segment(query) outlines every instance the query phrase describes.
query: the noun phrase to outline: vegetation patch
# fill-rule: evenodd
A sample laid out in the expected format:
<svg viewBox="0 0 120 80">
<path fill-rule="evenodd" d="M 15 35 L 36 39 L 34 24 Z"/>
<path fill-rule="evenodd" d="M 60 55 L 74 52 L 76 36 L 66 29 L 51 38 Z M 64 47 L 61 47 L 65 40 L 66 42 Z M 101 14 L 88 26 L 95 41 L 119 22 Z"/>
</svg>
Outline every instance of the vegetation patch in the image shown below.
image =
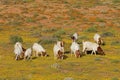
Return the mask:
<svg viewBox="0 0 120 80">
<path fill-rule="evenodd" d="M 0 28 L 0 31 L 4 30 L 2 29 L 4 28 Z"/>
<path fill-rule="evenodd" d="M 103 32 L 101 36 L 104 37 L 113 37 L 115 35 L 111 32 L 104 32 L 104 34 Z"/>
<path fill-rule="evenodd" d="M 64 80 L 75 80 L 71 77 L 65 77 Z"/>
<path fill-rule="evenodd" d="M 34 33 L 30 34 L 30 36 L 35 37 L 41 37 L 42 36 L 41 32 L 32 32 Z"/>
<path fill-rule="evenodd" d="M 23 40 L 21 36 L 15 35 L 11 35 L 9 39 L 11 43 L 15 44 L 17 42 L 23 42 Z"/>
<path fill-rule="evenodd" d="M 86 32 L 97 32 L 97 29 L 95 25 L 91 27 L 89 27 L 89 28 L 84 31 Z"/>
<path fill-rule="evenodd" d="M 57 70 L 61 68 L 60 64 L 56 63 L 55 63 L 51 65 L 51 68 L 57 69 Z"/>
<path fill-rule="evenodd" d="M 119 80 L 119 78 L 115 77 L 114 77 L 110 80 Z"/>
<path fill-rule="evenodd" d="M 79 36 L 77 42 L 80 44 L 82 44 L 82 41 L 84 40 L 86 40 L 84 41 L 89 40 L 87 36 Z"/>
<path fill-rule="evenodd" d="M 111 63 L 120 63 L 120 60 L 112 60 Z"/>
<path fill-rule="evenodd" d="M 111 45 L 116 46 L 120 46 L 120 41 L 115 41 L 111 42 Z"/>
<path fill-rule="evenodd" d="M 99 22 L 105 22 L 104 19 L 98 18 L 96 18 L 96 21 Z"/>
<path fill-rule="evenodd" d="M 58 29 L 53 27 L 51 28 L 44 28 L 43 26 L 42 31 L 45 32 L 53 32 L 57 30 Z"/>
<path fill-rule="evenodd" d="M 61 29 L 59 30 L 53 34 L 53 37 L 57 38 L 61 38 L 61 36 L 66 34 L 65 30 L 63 29 Z"/>
<path fill-rule="evenodd" d="M 99 58 L 95 58 L 95 61 L 101 61 L 103 59 Z"/>
<path fill-rule="evenodd" d="M 113 3 L 120 3 L 120 0 L 112 0 Z"/>
<path fill-rule="evenodd" d="M 51 44 L 55 43 L 58 39 L 57 38 L 49 37 L 45 36 L 47 37 L 42 37 L 38 42 L 38 43 L 45 44 Z"/>
</svg>

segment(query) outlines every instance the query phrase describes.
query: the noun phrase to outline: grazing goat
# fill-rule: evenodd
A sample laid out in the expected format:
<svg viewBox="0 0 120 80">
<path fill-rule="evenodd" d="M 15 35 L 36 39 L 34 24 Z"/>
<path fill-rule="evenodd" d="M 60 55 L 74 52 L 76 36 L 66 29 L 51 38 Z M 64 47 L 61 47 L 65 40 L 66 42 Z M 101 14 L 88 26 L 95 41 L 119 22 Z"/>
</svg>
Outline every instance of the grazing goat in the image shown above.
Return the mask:
<svg viewBox="0 0 120 80">
<path fill-rule="evenodd" d="M 76 58 L 80 57 L 80 47 L 78 43 L 74 42 L 73 41 L 70 48 L 71 50 L 71 57 L 73 52 Z"/>
<path fill-rule="evenodd" d="M 35 52 L 34 56 L 38 57 L 40 53 L 41 56 L 47 56 L 47 54 L 45 50 L 40 44 L 36 43 L 34 43 L 32 48 L 33 50 L 33 52 Z"/>
<path fill-rule="evenodd" d="M 61 51 L 63 52 L 64 55 L 64 42 L 62 41 L 57 41 L 57 44 L 56 44 L 60 49 L 61 47 Z"/>
<path fill-rule="evenodd" d="M 32 50 L 33 49 L 29 48 L 25 51 L 24 58 L 24 59 L 28 58 L 26 59 L 31 59 L 32 54 Z"/>
<path fill-rule="evenodd" d="M 84 42 L 83 40 L 83 53 L 84 51 L 87 55 L 87 51 L 92 51 L 91 56 L 94 52 L 96 56 L 96 52 L 101 53 L 103 55 L 105 55 L 104 52 L 100 46 L 101 45 L 99 45 L 96 43 L 91 42 L 87 41 Z"/>
<path fill-rule="evenodd" d="M 94 39 L 96 43 L 100 45 L 103 44 L 103 40 L 102 40 L 100 35 L 96 33 L 94 36 Z"/>
<path fill-rule="evenodd" d="M 25 52 L 23 52 L 22 44 L 20 42 L 16 42 L 16 44 L 14 46 L 14 52 L 16 56 L 15 60 L 18 60 L 19 59 L 21 54 Z"/>
<path fill-rule="evenodd" d="M 75 32 L 71 38 L 74 42 L 75 41 L 78 39 L 78 34 L 76 33 Z"/>
<path fill-rule="evenodd" d="M 63 59 L 63 51 L 61 47 L 59 47 L 56 43 L 53 48 L 54 55 L 54 59 L 57 59 L 55 58 L 59 59 Z"/>
</svg>

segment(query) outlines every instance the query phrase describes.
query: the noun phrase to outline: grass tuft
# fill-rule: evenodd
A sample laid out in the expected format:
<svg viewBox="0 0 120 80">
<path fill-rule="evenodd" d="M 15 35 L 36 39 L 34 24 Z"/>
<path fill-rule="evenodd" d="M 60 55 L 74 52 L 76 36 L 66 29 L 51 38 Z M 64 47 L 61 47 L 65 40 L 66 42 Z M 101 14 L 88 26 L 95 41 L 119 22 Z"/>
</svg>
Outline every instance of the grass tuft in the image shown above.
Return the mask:
<svg viewBox="0 0 120 80">
<path fill-rule="evenodd" d="M 117 77 L 113 77 L 111 80 L 119 80 Z"/>
<path fill-rule="evenodd" d="M 60 69 L 61 66 L 59 65 L 61 64 L 55 63 L 51 65 L 51 68 L 58 69 Z"/>
<path fill-rule="evenodd" d="M 59 30 L 53 34 L 53 37 L 57 38 L 61 38 L 61 36 L 66 34 L 65 30 L 63 29 L 61 29 Z"/>
<path fill-rule="evenodd" d="M 23 41 L 22 37 L 15 35 L 10 36 L 10 39 L 9 39 L 11 43 L 15 44 L 17 42 L 23 42 Z"/>
<path fill-rule="evenodd" d="M 112 60 L 111 63 L 120 63 L 120 60 Z"/>
<path fill-rule="evenodd" d="M 91 26 L 93 27 L 89 27 L 89 28 L 84 31 L 86 32 L 97 32 L 97 30 L 96 26 Z"/>
<path fill-rule="evenodd" d="M 38 43 L 45 44 L 51 44 L 55 43 L 58 39 L 57 38 L 49 37 L 42 37 L 41 40 L 38 41 Z"/>
<path fill-rule="evenodd" d="M 115 35 L 111 32 L 104 32 L 104 34 L 103 32 L 101 36 L 104 37 L 113 37 Z"/>
<path fill-rule="evenodd" d="M 75 80 L 71 77 L 67 77 L 65 78 L 63 79 L 65 80 Z"/>
<path fill-rule="evenodd" d="M 111 42 L 111 46 L 112 45 L 115 46 L 113 45 L 118 46 L 116 45 L 120 46 L 120 41 L 115 41 Z"/>
<path fill-rule="evenodd" d="M 101 61 L 101 58 L 95 58 L 95 61 Z"/>
</svg>

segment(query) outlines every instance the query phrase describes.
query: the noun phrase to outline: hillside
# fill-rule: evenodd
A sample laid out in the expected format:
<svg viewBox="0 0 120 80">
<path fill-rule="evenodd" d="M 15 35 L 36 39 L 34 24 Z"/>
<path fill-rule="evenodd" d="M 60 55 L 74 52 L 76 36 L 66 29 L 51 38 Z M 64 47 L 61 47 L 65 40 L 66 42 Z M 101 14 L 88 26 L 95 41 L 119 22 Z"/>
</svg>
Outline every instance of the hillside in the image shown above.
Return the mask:
<svg viewBox="0 0 120 80">
<path fill-rule="evenodd" d="M 120 78 L 120 22 L 120 0 L 0 0 L 0 56 L 0 80 L 119 80 Z M 95 33 L 99 33 L 106 44 L 101 46 L 105 52 L 106 56 L 100 55 L 91 55 L 89 54 L 77 59 L 73 56 L 70 55 L 70 46 L 72 41 L 70 37 L 75 32 L 79 33 L 79 38 L 77 42 L 80 44 L 80 49 L 82 53 L 82 40 L 86 40 L 94 42 L 93 37 Z M 41 44 L 46 50 L 49 55 L 48 57 L 42 57 L 34 58 L 31 60 L 23 60 L 15 61 L 14 48 L 15 41 L 22 41 L 23 47 L 27 48 L 32 47 L 33 43 L 37 42 Z M 53 44 L 58 40 L 63 40 L 65 43 L 65 60 L 54 60 L 53 51 Z"/>
</svg>

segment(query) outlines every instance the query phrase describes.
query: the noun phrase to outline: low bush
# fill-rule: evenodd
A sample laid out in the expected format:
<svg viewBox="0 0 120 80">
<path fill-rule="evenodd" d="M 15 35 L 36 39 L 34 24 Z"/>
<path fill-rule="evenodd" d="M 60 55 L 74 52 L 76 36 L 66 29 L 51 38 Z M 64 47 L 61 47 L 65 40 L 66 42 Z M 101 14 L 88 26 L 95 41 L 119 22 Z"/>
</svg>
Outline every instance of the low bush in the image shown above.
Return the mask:
<svg viewBox="0 0 120 80">
<path fill-rule="evenodd" d="M 113 77 L 111 80 L 119 80 L 117 77 Z"/>
<path fill-rule="evenodd" d="M 104 32 L 104 34 L 103 32 L 101 36 L 104 37 L 113 37 L 115 35 L 111 32 Z"/>
<path fill-rule="evenodd" d="M 55 43 L 58 39 L 57 38 L 49 37 L 42 37 L 38 42 L 38 43 L 45 44 L 50 44 Z"/>
<path fill-rule="evenodd" d="M 120 46 L 120 41 L 115 41 L 111 42 L 111 45 L 116 45 Z"/>
<path fill-rule="evenodd" d="M 75 80 L 71 77 L 65 77 L 64 80 Z"/>
<path fill-rule="evenodd" d="M 97 30 L 96 26 L 91 26 L 93 27 L 89 27 L 89 28 L 84 31 L 86 32 L 97 32 Z"/>
<path fill-rule="evenodd" d="M 80 44 L 82 44 L 82 41 L 84 40 L 86 40 L 84 41 L 89 40 L 87 36 L 79 36 L 77 42 Z"/>
<path fill-rule="evenodd" d="M 4 28 L 0 28 L 0 31 L 4 30 L 2 29 Z"/>
<path fill-rule="evenodd" d="M 23 42 L 23 41 L 22 37 L 16 35 L 12 35 L 12 37 L 11 35 L 9 40 L 11 41 L 9 42 L 15 44 L 17 42 Z"/>
<path fill-rule="evenodd" d="M 120 0 L 112 0 L 113 3 L 120 3 Z"/>
<path fill-rule="evenodd" d="M 115 60 L 117 59 L 113 60 L 112 59 L 111 63 L 120 63 L 120 60 Z"/>
<path fill-rule="evenodd" d="M 59 30 L 53 34 L 53 37 L 57 38 L 61 38 L 62 35 L 66 34 L 65 30 L 63 29 L 61 29 Z"/>
</svg>

